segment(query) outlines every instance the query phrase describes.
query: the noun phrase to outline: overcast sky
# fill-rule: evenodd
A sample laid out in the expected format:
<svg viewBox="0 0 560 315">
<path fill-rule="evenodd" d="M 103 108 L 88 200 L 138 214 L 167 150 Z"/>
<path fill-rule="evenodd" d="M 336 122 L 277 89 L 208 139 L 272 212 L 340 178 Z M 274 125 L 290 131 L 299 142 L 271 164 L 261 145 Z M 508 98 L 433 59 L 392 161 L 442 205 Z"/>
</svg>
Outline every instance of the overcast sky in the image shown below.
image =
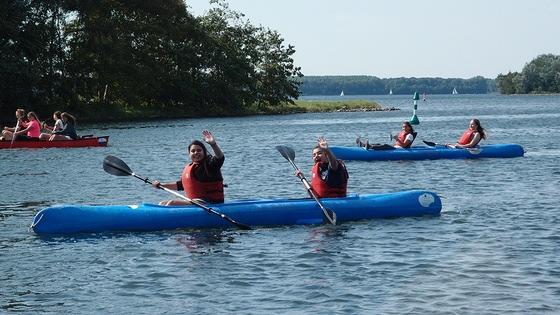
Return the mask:
<svg viewBox="0 0 560 315">
<path fill-rule="evenodd" d="M 410 77 L 469 78 L 478 75 L 493 79 L 500 73 L 511 71 L 521 71 L 524 65 L 539 55 L 549 53 L 560 55 L 560 1 L 550 0 L 390 0 L 229 0 L 230 9 L 241 12 L 255 25 L 261 25 L 280 32 L 286 43 L 295 46 L 294 58 L 296 66 L 300 66 L 304 75 L 373 75 L 381 78 Z M 208 0 L 185 0 L 193 15 L 202 15 L 209 7 Z"/>
</svg>

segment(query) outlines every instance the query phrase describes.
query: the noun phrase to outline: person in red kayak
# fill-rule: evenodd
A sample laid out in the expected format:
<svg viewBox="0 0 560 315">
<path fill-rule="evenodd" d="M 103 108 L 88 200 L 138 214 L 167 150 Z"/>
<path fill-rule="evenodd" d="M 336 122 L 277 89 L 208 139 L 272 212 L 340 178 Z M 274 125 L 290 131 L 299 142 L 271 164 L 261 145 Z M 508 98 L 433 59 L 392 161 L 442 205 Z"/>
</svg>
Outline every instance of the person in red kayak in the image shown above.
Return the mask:
<svg viewBox="0 0 560 315">
<path fill-rule="evenodd" d="M 347 170 L 343 162 L 337 159 L 328 147 L 328 143 L 324 137 L 319 137 L 317 146 L 313 149 L 312 154 L 314 165 L 312 168 L 312 175 L 311 186 L 313 191 L 318 198 L 333 197 L 346 197 L 347 192 L 348 174 Z M 296 171 L 296 176 L 298 175 Z"/>
<path fill-rule="evenodd" d="M 6 133 L 4 137 L 5 140 L 10 140 L 13 138 L 17 141 L 38 140 L 41 133 L 41 124 L 35 112 L 31 111 L 27 114 L 28 123 L 21 123 L 22 126 L 19 127 L 18 130 L 10 134 Z"/>
<path fill-rule="evenodd" d="M 196 140 L 192 141 L 188 147 L 188 152 L 191 162 L 185 166 L 180 180 L 175 182 L 162 183 L 156 180 L 152 184 L 156 189 L 160 186 L 170 189 L 179 191 L 184 190 L 186 196 L 190 199 L 199 199 L 205 202 L 212 203 L 224 203 L 223 177 L 220 171 L 225 159 L 224 155 L 211 132 L 205 129 L 202 133 L 204 141 L 211 146 L 214 153 L 213 156 L 208 153 L 206 147 L 203 142 Z M 160 202 L 160 205 L 186 205 L 191 203 L 184 200 L 167 200 Z"/>
<path fill-rule="evenodd" d="M 50 141 L 65 140 L 75 140 L 80 139 L 76 132 L 75 125 L 76 127 L 76 118 L 72 115 L 66 112 L 61 113 L 61 118 L 64 124 L 62 129 L 52 133 L 48 140 Z"/>
<path fill-rule="evenodd" d="M 40 139 L 44 140 L 48 140 L 51 137 L 52 133 L 59 131 L 63 129 L 64 129 L 64 123 L 62 119 L 61 112 L 56 110 L 53 114 L 52 118 L 54 121 L 54 125 L 50 126 L 45 123 L 42 124 L 43 129 L 47 131 L 48 132 L 42 133 L 41 132 Z"/>
<path fill-rule="evenodd" d="M 0 137 L 0 140 L 11 140 L 14 132 L 21 130 L 27 127 L 28 121 L 26 113 L 24 109 L 17 109 L 15 113 L 16 118 L 17 122 L 15 127 L 4 127 L 2 133 L 2 137 Z"/>
<path fill-rule="evenodd" d="M 446 146 L 456 148 L 472 148 L 477 146 L 482 139 L 486 139 L 486 135 L 485 130 L 481 125 L 479 119 L 472 119 L 469 124 L 469 127 L 455 144 L 446 144 Z"/>
</svg>

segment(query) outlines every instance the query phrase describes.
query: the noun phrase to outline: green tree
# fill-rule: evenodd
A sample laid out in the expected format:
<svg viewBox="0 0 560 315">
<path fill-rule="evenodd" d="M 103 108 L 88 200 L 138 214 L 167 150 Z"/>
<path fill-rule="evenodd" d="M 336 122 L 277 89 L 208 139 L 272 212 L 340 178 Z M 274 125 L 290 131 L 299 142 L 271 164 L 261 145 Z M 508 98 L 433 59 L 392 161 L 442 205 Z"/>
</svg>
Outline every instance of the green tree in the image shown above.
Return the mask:
<svg viewBox="0 0 560 315">
<path fill-rule="evenodd" d="M 517 72 L 510 72 L 505 75 L 499 74 L 496 80 L 499 91 L 504 94 L 511 94 L 515 93 L 519 94 L 532 93 L 560 93 L 560 56 L 551 54 L 545 54 L 537 57 L 525 65 L 521 73 Z"/>
</svg>

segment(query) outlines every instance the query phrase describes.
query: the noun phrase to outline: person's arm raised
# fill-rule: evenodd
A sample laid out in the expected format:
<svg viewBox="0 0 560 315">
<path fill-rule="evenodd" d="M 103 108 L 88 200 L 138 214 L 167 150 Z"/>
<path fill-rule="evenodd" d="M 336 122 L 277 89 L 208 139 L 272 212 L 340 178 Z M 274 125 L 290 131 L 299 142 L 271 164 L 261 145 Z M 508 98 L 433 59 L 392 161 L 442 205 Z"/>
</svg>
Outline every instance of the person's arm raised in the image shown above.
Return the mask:
<svg viewBox="0 0 560 315">
<path fill-rule="evenodd" d="M 339 165 L 338 161 L 336 157 L 331 151 L 328 146 L 328 144 L 327 140 L 323 137 L 319 137 L 318 139 L 318 143 L 319 147 L 323 150 L 324 154 L 326 154 L 329 164 L 329 168 L 333 170 L 337 170 L 339 166 Z"/>
<path fill-rule="evenodd" d="M 225 156 L 224 155 L 221 149 L 218 145 L 214 137 L 211 132 L 207 130 L 203 130 L 203 133 L 202 131 L 204 141 L 209 144 L 214 152 L 214 156 L 219 159 L 223 158 Z"/>
</svg>

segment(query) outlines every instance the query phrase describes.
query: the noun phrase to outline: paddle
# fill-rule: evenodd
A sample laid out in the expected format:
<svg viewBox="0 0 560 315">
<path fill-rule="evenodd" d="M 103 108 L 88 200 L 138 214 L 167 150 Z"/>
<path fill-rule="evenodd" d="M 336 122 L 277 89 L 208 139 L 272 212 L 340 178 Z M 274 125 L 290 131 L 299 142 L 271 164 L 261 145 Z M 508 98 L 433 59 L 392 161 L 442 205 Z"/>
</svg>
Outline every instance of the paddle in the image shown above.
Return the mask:
<svg viewBox="0 0 560 315">
<path fill-rule="evenodd" d="M 285 159 L 289 161 L 293 167 L 297 172 L 298 176 L 306 188 L 310 196 L 315 199 L 322 211 L 325 221 L 333 225 L 336 225 L 336 213 L 333 211 L 324 207 L 320 200 L 317 197 L 313 191 L 310 185 L 300 170 L 294 162 L 295 158 L 295 153 L 293 149 L 286 146 L 279 145 L 275 147 Z"/>
<path fill-rule="evenodd" d="M 10 145 L 10 150 L 13 146 L 13 144 L 16 137 L 17 137 L 16 132 L 17 132 L 19 128 L 20 121 L 19 118 L 14 129 L 14 132 L 12 133 L 12 137 Z"/>
<path fill-rule="evenodd" d="M 109 155 L 104 158 L 103 164 L 103 168 L 107 173 L 118 176 L 132 176 L 137 178 L 145 182 L 145 183 L 152 184 L 152 183 L 148 178 L 144 178 L 139 176 L 133 172 L 125 162 L 114 156 Z M 238 222 L 229 217 L 224 214 L 220 213 L 213 209 L 205 205 L 199 201 L 189 198 L 177 192 L 162 186 L 157 187 L 161 189 L 176 196 L 177 197 L 185 200 L 197 206 L 202 208 L 208 212 L 212 214 L 217 215 L 236 226 L 240 229 L 245 230 L 250 230 L 251 228 L 247 225 Z"/>
<path fill-rule="evenodd" d="M 423 139 L 423 141 L 426 145 L 434 147 L 438 145 L 437 143 L 429 141 L 424 141 Z"/>
<path fill-rule="evenodd" d="M 469 153 L 474 154 L 478 154 L 482 151 L 480 150 L 482 149 L 474 147 L 472 148 L 463 148 L 452 146 L 444 145 L 429 141 L 425 141 L 423 140 L 424 143 L 429 146 L 433 147 L 440 146 L 448 148 L 457 149 L 463 149 L 468 151 Z"/>
</svg>

